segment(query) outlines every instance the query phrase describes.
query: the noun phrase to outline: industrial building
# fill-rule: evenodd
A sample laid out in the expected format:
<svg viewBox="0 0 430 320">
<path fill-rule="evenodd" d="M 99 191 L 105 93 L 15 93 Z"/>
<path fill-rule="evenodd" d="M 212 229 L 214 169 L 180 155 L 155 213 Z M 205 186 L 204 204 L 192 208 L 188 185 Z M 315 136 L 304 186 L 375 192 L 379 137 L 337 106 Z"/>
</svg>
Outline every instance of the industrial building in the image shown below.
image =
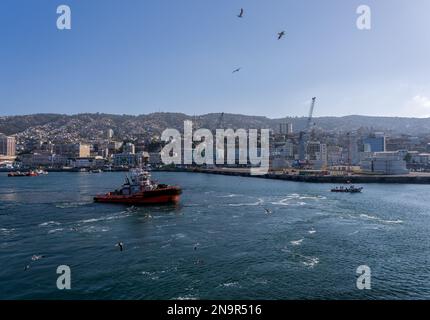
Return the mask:
<svg viewBox="0 0 430 320">
<path fill-rule="evenodd" d="M 367 158 L 361 161 L 361 169 L 363 173 L 379 174 L 390 175 L 397 175 L 406 174 L 409 172 L 406 166 L 406 162 L 402 156 L 399 152 L 377 152 Z"/>
</svg>

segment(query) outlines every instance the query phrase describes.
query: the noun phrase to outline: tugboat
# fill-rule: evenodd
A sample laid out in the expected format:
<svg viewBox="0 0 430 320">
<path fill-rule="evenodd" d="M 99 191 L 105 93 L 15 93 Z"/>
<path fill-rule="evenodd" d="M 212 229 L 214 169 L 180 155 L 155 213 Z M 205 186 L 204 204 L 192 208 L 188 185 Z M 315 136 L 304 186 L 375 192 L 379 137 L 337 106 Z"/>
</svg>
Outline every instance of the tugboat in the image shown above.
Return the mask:
<svg viewBox="0 0 430 320">
<path fill-rule="evenodd" d="M 158 184 L 151 180 L 150 173 L 142 169 L 130 169 L 130 178 L 127 176 L 125 182 L 120 189 L 103 195 L 98 195 L 94 197 L 94 202 L 111 203 L 116 203 L 137 205 L 152 204 L 176 203 L 179 201 L 182 191 L 180 187 L 176 186 L 171 186 L 164 184 Z"/>
<path fill-rule="evenodd" d="M 346 193 L 361 193 L 363 189 L 363 187 L 354 187 L 353 185 L 349 187 L 342 187 L 344 186 L 338 187 L 331 189 L 331 192 Z"/>
</svg>

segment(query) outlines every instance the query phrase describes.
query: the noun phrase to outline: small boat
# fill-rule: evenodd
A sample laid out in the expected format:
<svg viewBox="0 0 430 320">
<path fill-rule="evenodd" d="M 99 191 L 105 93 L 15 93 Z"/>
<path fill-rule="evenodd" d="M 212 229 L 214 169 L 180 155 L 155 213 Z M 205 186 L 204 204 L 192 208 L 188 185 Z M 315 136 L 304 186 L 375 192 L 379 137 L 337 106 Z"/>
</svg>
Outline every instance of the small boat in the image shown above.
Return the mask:
<svg viewBox="0 0 430 320">
<path fill-rule="evenodd" d="M 94 196 L 94 202 L 109 203 L 116 203 L 137 205 L 154 204 L 177 203 L 180 199 L 180 195 L 182 192 L 181 188 L 177 186 L 171 186 L 164 184 L 157 184 L 156 182 L 152 181 L 149 172 L 142 169 L 130 169 L 130 178 L 127 176 L 125 182 L 120 189 L 101 195 Z"/>
<path fill-rule="evenodd" d="M 94 169 L 89 172 L 93 173 L 102 173 L 102 170 L 100 169 Z"/>
<path fill-rule="evenodd" d="M 39 175 L 47 175 L 48 173 L 48 172 L 42 169 L 40 169 L 35 172 Z"/>
<path fill-rule="evenodd" d="M 26 175 L 26 173 L 25 172 L 15 171 L 17 172 L 12 172 L 8 173 L 8 177 L 25 177 Z"/>
<path fill-rule="evenodd" d="M 40 175 L 35 171 L 28 171 L 30 172 L 26 173 L 26 176 L 31 176 L 31 177 Z"/>
<path fill-rule="evenodd" d="M 8 177 L 31 177 L 40 175 L 38 173 L 34 171 L 24 172 L 16 171 L 18 172 L 12 172 L 8 174 Z"/>
<path fill-rule="evenodd" d="M 361 193 L 363 189 L 363 187 L 353 187 L 355 186 L 346 187 L 340 186 L 342 187 L 338 187 L 331 189 L 331 192 L 346 193 Z"/>
</svg>

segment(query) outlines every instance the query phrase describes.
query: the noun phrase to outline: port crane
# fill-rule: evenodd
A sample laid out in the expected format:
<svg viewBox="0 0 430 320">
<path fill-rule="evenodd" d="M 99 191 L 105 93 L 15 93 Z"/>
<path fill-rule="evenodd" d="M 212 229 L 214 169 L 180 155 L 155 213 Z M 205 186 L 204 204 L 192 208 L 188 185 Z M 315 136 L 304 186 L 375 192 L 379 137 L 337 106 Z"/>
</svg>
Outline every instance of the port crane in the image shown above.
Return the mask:
<svg viewBox="0 0 430 320">
<path fill-rule="evenodd" d="M 313 113 L 315 107 L 316 97 L 313 97 L 312 100 L 306 125 L 305 129 L 304 130 L 300 132 L 299 139 L 299 159 L 302 163 L 305 159 L 305 148 L 308 136 L 311 129 Z"/>
</svg>

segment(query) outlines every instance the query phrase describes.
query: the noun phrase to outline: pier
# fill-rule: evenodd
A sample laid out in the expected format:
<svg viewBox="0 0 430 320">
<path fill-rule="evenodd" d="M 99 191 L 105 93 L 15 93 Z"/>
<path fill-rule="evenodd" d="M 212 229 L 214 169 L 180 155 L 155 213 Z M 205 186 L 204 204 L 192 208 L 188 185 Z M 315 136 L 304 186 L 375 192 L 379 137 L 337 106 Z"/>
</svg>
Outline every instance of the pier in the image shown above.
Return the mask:
<svg viewBox="0 0 430 320">
<path fill-rule="evenodd" d="M 368 175 L 362 174 L 340 175 L 311 175 L 289 174 L 281 172 L 272 172 L 262 175 L 251 175 L 249 168 L 207 168 L 192 167 L 188 168 L 168 168 L 156 169 L 159 171 L 190 172 L 221 175 L 250 177 L 268 179 L 273 179 L 290 181 L 314 183 L 334 183 L 338 184 L 349 183 L 355 184 L 364 183 L 379 183 L 402 184 L 430 184 L 430 173 L 421 173 L 415 172 L 403 175 Z"/>
</svg>

